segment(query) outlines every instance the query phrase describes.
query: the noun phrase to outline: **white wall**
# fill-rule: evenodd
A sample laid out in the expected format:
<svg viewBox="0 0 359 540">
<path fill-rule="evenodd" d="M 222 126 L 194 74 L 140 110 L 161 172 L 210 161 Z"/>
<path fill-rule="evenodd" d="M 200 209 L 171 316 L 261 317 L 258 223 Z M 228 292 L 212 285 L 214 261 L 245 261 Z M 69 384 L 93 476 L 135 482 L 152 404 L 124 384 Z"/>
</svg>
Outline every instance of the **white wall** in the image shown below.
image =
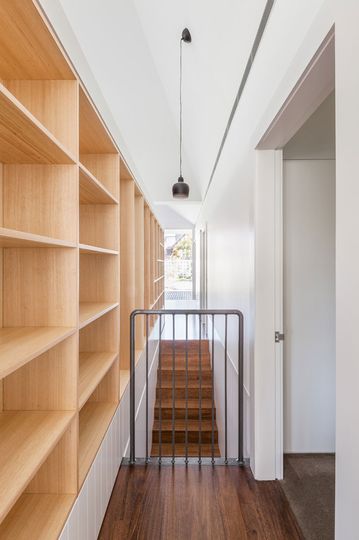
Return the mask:
<svg viewBox="0 0 359 540">
<path fill-rule="evenodd" d="M 244 379 L 248 400 L 246 424 L 252 428 L 246 439 L 246 446 L 251 458 L 251 466 L 257 478 L 275 478 L 275 443 L 274 438 L 275 418 L 271 424 L 267 419 L 274 412 L 274 402 L 268 403 L 268 386 L 272 383 L 263 377 L 262 384 L 256 385 L 261 379 L 255 380 L 254 349 L 255 325 L 254 297 L 255 239 L 254 216 L 254 193 L 256 173 L 256 146 L 333 24 L 332 2 L 328 0 L 307 0 L 300 2 L 276 0 L 249 78 L 234 118 L 216 173 L 197 222 L 198 227 L 207 222 L 208 230 L 209 284 L 209 308 L 237 308 L 243 311 L 245 320 L 245 372 Z M 235 343 L 229 345 L 229 352 L 236 362 L 235 352 L 231 350 Z M 266 359 L 264 355 L 262 368 L 266 369 Z M 257 375 L 262 367 L 258 366 Z M 255 418 L 258 430 L 254 425 Z"/>
<path fill-rule="evenodd" d="M 358 390 L 359 372 L 359 341 L 358 337 L 359 319 L 359 187 L 358 177 L 359 165 L 358 140 L 359 112 L 358 102 L 359 88 L 359 70 L 354 67 L 353 60 L 359 56 L 358 22 L 359 18 L 359 2 L 352 0 L 344 0 L 336 3 L 336 153 L 336 306 L 337 387 L 336 460 L 336 539 L 341 540 L 354 540 L 358 539 L 359 475 L 358 457 L 359 453 L 359 394 Z"/>
<path fill-rule="evenodd" d="M 284 391 L 284 452 L 335 452 L 335 160 L 291 160 L 284 161 L 283 182 L 284 229 Z"/>
<path fill-rule="evenodd" d="M 336 539 L 341 540 L 356 540 L 358 536 L 357 511 L 359 507 L 359 468 L 358 464 L 359 444 L 359 342 L 357 338 L 359 325 L 359 190 L 358 173 L 359 169 L 358 138 L 359 114 L 358 100 L 359 90 L 359 72 L 352 60 L 359 57 L 358 23 L 359 17 L 359 3 L 355 0 L 307 0 L 300 2 L 278 0 L 275 4 L 252 72 L 235 117 L 211 188 L 202 209 L 198 225 L 207 221 L 209 233 L 209 307 L 235 307 L 244 310 L 246 337 L 246 382 L 250 381 L 251 418 L 265 416 L 268 405 L 263 396 L 263 388 L 258 388 L 254 379 L 254 357 L 253 352 L 254 244 L 253 195 L 255 179 L 255 147 L 298 80 L 330 29 L 335 23 L 336 74 L 336 347 Z M 251 463 L 255 474 L 264 461 L 260 451 L 263 444 L 251 423 Z M 271 455 L 265 468 L 274 476 L 275 448 L 267 447 Z"/>
</svg>

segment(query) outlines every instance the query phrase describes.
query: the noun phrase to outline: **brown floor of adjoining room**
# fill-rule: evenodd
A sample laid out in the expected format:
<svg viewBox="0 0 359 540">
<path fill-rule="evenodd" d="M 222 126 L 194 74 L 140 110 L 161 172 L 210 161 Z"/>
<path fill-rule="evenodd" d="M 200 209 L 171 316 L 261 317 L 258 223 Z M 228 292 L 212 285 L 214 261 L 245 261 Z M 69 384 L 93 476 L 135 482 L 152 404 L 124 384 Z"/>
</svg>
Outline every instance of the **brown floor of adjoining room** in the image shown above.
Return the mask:
<svg viewBox="0 0 359 540">
<path fill-rule="evenodd" d="M 335 487 L 335 456 L 331 454 L 289 454 L 284 456 L 284 479 L 281 483 L 282 488 L 288 500 L 302 530 L 306 540 L 334 540 Z"/>
<path fill-rule="evenodd" d="M 120 469 L 99 537 L 100 540 L 120 539 L 157 540 L 242 540 L 250 539 L 271 540 L 304 540 L 302 535 L 287 501 L 278 482 L 256 482 L 248 467 L 229 466 L 189 465 L 151 465 L 123 465 Z"/>
</svg>

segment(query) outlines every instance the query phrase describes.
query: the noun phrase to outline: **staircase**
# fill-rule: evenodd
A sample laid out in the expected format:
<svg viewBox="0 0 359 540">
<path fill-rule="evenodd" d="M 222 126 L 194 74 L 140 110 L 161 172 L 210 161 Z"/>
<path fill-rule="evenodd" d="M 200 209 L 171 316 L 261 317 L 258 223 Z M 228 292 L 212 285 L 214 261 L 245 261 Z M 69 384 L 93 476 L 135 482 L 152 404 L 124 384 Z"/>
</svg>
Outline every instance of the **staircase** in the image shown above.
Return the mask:
<svg viewBox="0 0 359 540">
<path fill-rule="evenodd" d="M 174 341 L 175 349 L 174 392 L 175 398 L 174 421 L 175 447 L 175 456 L 185 456 L 186 428 L 186 342 L 188 349 L 188 399 L 187 403 L 188 417 L 187 425 L 188 447 L 188 457 L 199 456 L 200 399 L 199 340 L 181 341 Z M 161 456 L 166 457 L 173 456 L 172 439 L 173 385 L 173 341 L 162 340 L 161 345 L 161 369 L 158 367 L 155 412 L 152 439 L 152 456 L 158 456 L 160 435 L 159 423 L 160 413 L 160 395 L 161 397 Z M 201 340 L 201 371 L 202 375 L 201 394 L 201 411 L 202 415 L 201 426 L 201 457 L 212 457 L 212 372 L 210 360 L 209 345 L 208 340 Z M 214 456 L 219 458 L 220 454 L 218 444 L 218 431 L 215 418 L 216 411 L 214 407 Z"/>
</svg>

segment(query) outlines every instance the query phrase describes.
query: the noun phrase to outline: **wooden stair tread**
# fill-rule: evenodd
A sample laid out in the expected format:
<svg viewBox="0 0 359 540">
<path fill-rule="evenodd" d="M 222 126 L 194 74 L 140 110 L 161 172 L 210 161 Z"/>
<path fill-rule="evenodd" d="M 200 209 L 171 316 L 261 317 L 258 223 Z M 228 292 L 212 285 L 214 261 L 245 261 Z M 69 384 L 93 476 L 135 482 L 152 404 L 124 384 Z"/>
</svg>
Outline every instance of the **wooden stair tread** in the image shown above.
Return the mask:
<svg viewBox="0 0 359 540">
<path fill-rule="evenodd" d="M 175 383 L 175 388 L 186 388 L 186 384 L 185 380 L 176 378 Z M 170 381 L 162 380 L 162 389 L 168 389 L 168 388 L 172 389 L 172 381 Z M 191 388 L 199 388 L 199 386 L 198 381 L 194 380 L 189 380 L 188 383 L 188 387 Z M 209 382 L 203 381 L 202 384 L 202 388 L 212 388 L 212 384 Z M 157 388 L 160 389 L 159 382 Z"/>
<path fill-rule="evenodd" d="M 175 356 L 184 358 L 187 356 L 190 358 L 198 357 L 199 355 L 199 350 L 194 349 L 186 351 L 185 349 L 181 349 L 179 350 L 175 350 Z M 161 355 L 163 357 L 172 357 L 173 355 L 173 350 L 169 349 L 160 349 Z M 209 351 L 202 350 L 201 355 L 204 358 L 208 358 L 211 356 L 210 355 Z"/>
<path fill-rule="evenodd" d="M 172 443 L 161 443 L 161 457 L 172 457 L 173 453 Z M 212 445 L 207 443 L 201 445 L 201 453 L 202 457 L 212 457 Z M 198 444 L 193 443 L 189 443 L 187 449 L 189 457 L 198 457 Z M 185 448 L 185 444 L 177 443 L 175 445 L 175 457 L 183 457 L 186 455 Z M 154 457 L 159 457 L 159 444 L 155 443 L 152 445 L 151 456 Z M 214 457 L 221 457 L 220 450 L 218 444 L 214 444 Z"/>
<path fill-rule="evenodd" d="M 194 431 L 199 432 L 199 420 L 195 419 L 188 419 L 188 426 L 187 431 Z M 186 421 L 183 419 L 176 419 L 174 429 L 176 431 L 186 431 Z M 208 431 L 212 431 L 212 424 L 211 420 L 202 420 L 201 425 L 201 432 Z M 172 420 L 162 419 L 162 431 L 172 431 Z M 159 431 L 159 421 L 155 418 L 153 426 L 153 431 Z M 214 431 L 218 431 L 216 424 L 214 421 Z"/>
<path fill-rule="evenodd" d="M 186 409 L 186 399 L 175 399 L 175 409 Z M 188 409 L 199 409 L 199 399 L 188 399 Z M 162 399 L 161 408 L 172 408 L 173 404 L 171 399 Z M 212 408 L 212 401 L 209 399 L 202 399 L 202 409 Z M 159 400 L 158 399 L 155 404 L 155 408 L 160 408 Z"/>
<path fill-rule="evenodd" d="M 200 373 L 200 370 L 203 374 L 207 374 L 207 375 L 212 373 L 210 366 L 206 367 L 202 366 L 201 370 L 196 366 L 191 365 L 193 366 L 188 365 L 188 370 L 184 367 L 179 368 L 175 366 L 175 373 L 181 375 L 181 374 L 185 375 L 186 371 L 191 372 L 196 372 Z M 161 366 L 161 368 L 158 368 L 158 372 L 160 371 L 165 372 L 172 373 L 174 367 L 170 366 Z"/>
</svg>

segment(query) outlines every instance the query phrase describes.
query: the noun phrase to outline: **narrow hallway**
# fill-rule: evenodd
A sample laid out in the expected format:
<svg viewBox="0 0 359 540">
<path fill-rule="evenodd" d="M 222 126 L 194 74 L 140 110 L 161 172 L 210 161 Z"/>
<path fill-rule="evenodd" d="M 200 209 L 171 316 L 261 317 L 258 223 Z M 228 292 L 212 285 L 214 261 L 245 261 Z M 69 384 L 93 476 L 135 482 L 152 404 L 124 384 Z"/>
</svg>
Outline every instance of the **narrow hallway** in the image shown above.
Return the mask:
<svg viewBox="0 0 359 540">
<path fill-rule="evenodd" d="M 143 540 L 243 540 L 254 538 L 269 540 L 304 540 L 278 482 L 256 482 L 248 467 L 229 466 L 167 465 L 163 466 L 138 464 L 134 466 L 124 465 L 120 468 L 98 540 L 116 540 L 121 538 Z"/>
</svg>

